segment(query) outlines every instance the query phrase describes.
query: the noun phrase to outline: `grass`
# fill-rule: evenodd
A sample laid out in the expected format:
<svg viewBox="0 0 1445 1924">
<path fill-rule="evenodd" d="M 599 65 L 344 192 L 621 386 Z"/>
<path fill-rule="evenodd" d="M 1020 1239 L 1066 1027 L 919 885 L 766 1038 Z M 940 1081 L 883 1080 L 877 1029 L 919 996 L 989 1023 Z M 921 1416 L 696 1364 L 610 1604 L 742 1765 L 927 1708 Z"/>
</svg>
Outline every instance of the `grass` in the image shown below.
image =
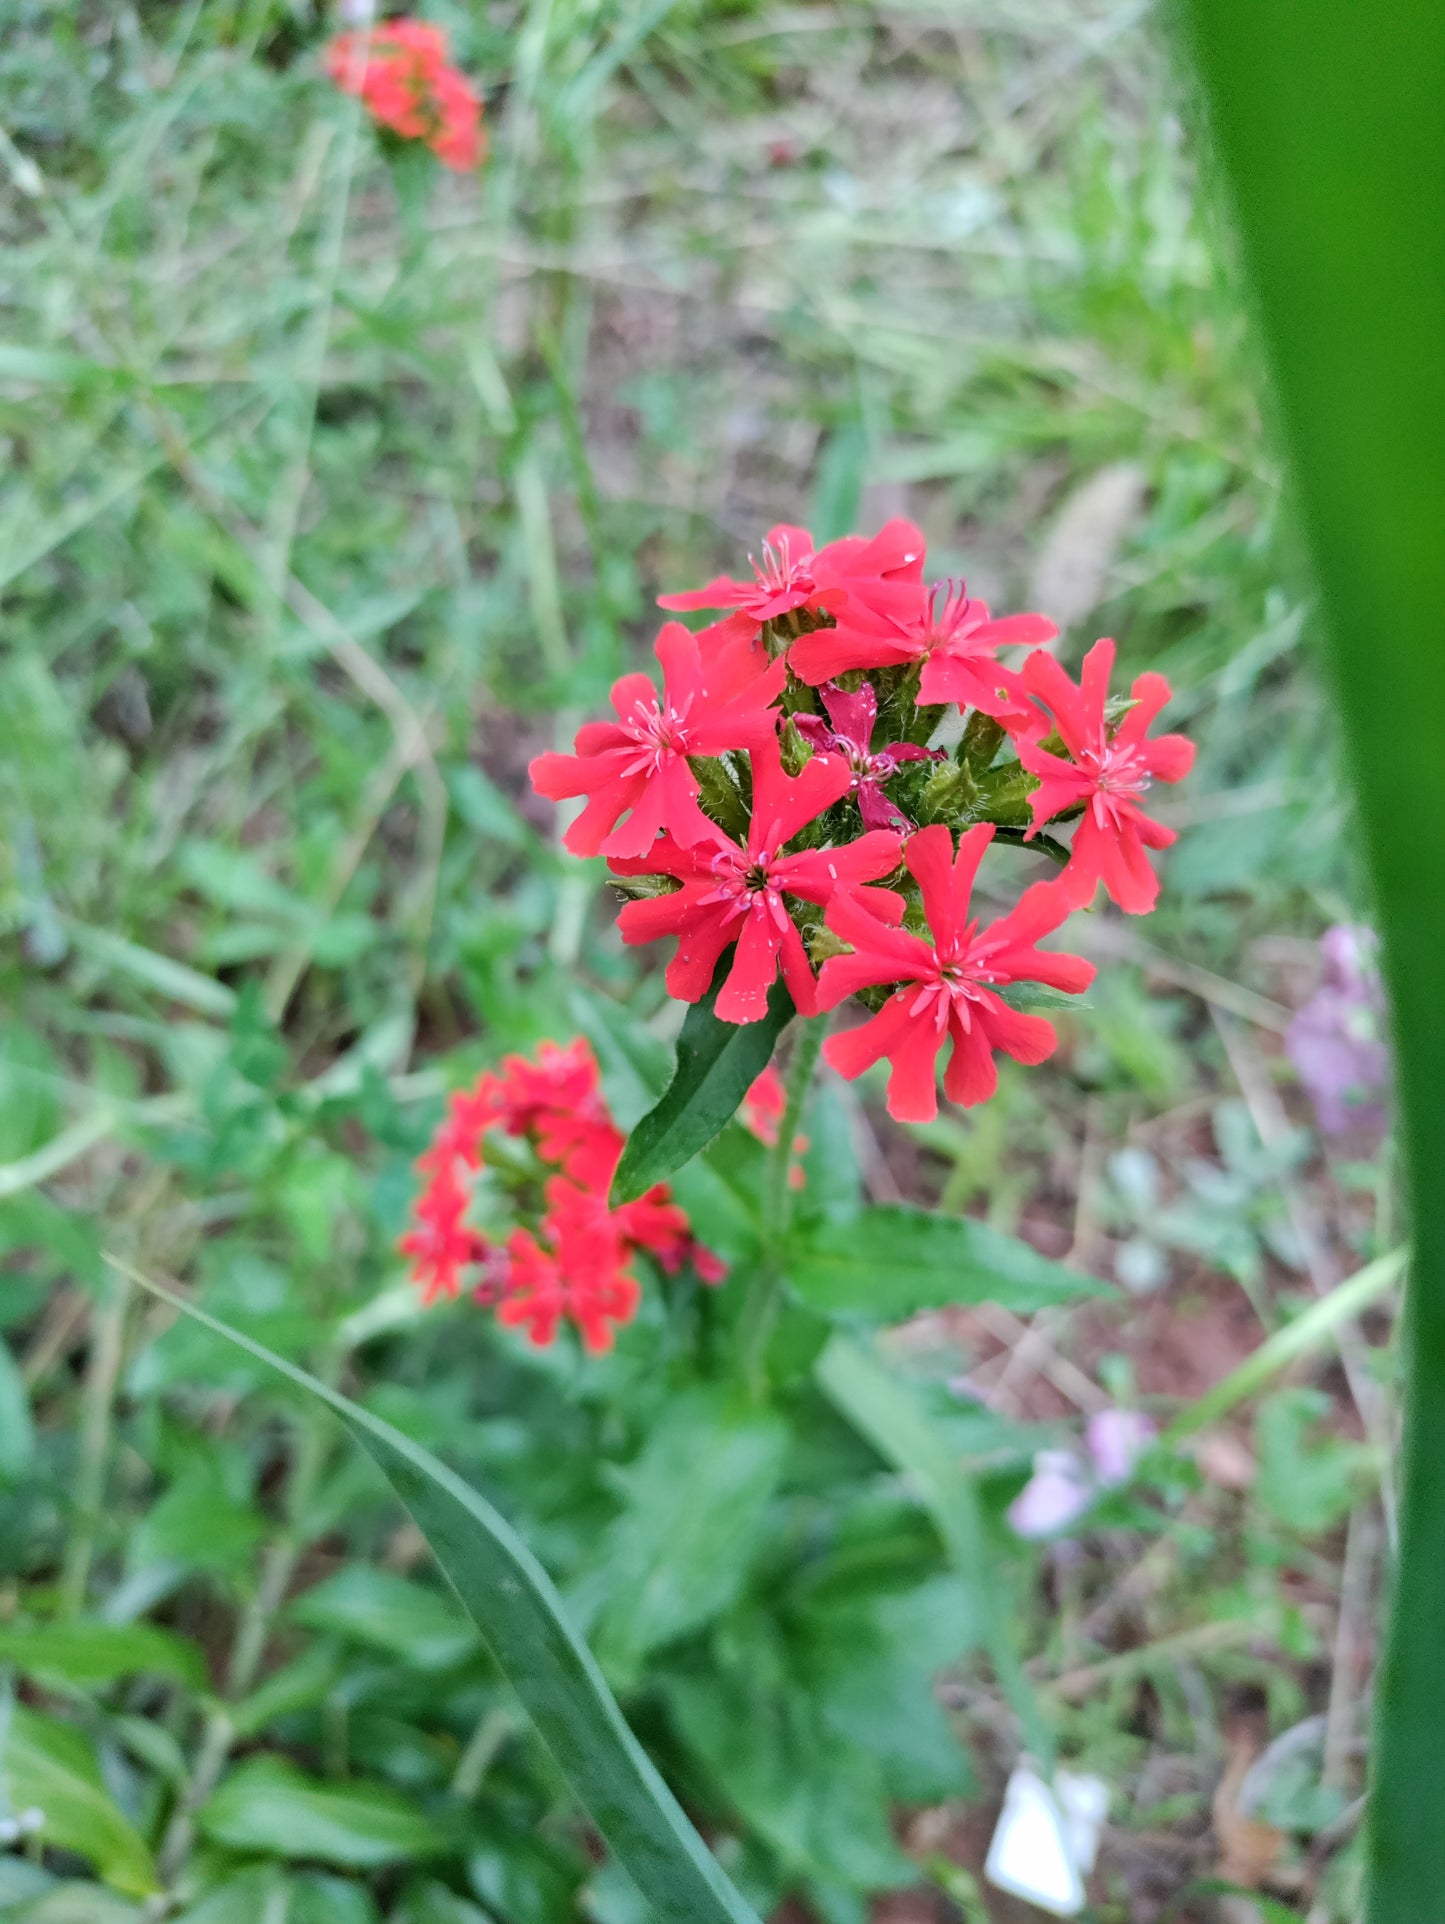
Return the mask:
<svg viewBox="0 0 1445 1924">
<path fill-rule="evenodd" d="M 341 1569 L 420 1574 L 414 1545 L 328 1435 L 104 1282 L 102 1239 L 144 1269 L 184 1278 L 502 1490 L 551 1568 L 582 1581 L 587 1516 L 616 1490 L 566 1481 L 557 1459 L 599 1445 L 589 1382 L 441 1316 L 364 1346 L 344 1335 L 400 1277 L 391 1249 L 437 1092 L 496 1051 L 557 1031 L 571 977 L 657 1016 L 661 981 L 620 949 L 597 874 L 566 861 L 522 774 L 528 754 L 569 732 L 650 641 L 653 595 L 730 563 L 779 517 L 830 535 L 907 511 L 926 528 L 932 561 L 999 603 L 1067 612 L 1069 660 L 1098 632 L 1172 678 L 1200 766 L 1163 812 L 1184 830 L 1154 922 L 1096 931 L 1115 957 L 1049 1070 L 1006 1079 L 995 1105 L 905 1136 L 864 1115 L 870 1186 L 980 1212 L 1103 1274 L 1147 1244 L 1168 1282 L 1141 1302 L 1034 1328 L 943 1318 L 925 1334 L 1013 1418 L 1064 1425 L 1131 1382 L 1171 1415 L 1337 1278 L 1393 1244 L 1383 1163 L 1260 1151 L 1279 1122 L 1277 1019 L 1307 980 L 1311 938 L 1362 900 L 1306 594 L 1259 413 L 1257 371 L 1222 243 L 1203 215 L 1175 80 L 1146 9 L 1113 5 L 587 4 L 431 8 L 487 91 L 494 156 L 476 183 L 388 151 L 318 75 L 323 24 L 304 3 L 51 10 L 9 0 L 0 50 L 7 271 L 0 296 L 0 915 L 6 932 L 0 1084 L 0 1316 L 36 1425 L 0 1424 L 1 1614 L 162 1620 L 205 1652 L 230 1717 L 284 1658 L 316 1672 L 263 1742 L 305 1751 L 324 1781 L 431 1785 L 497 1746 L 499 1843 L 471 1853 L 472 1898 L 519 1924 L 570 1915 L 580 1881 L 566 1814 L 484 1678 L 458 1703 L 368 1615 L 297 1626 L 289 1594 Z M 1387 1432 L 1392 1363 L 1375 1324 L 1305 1370 L 1324 1392 L 1272 1391 L 1209 1459 L 1166 1465 L 1084 1539 L 1025 1567 L 1027 1653 L 1039 1680 L 1067 1678 L 1064 1748 L 1116 1793 L 1097 1916 L 1146 1920 L 1229 1857 L 1232 1815 L 1208 1816 L 1223 1767 L 1315 1712 L 1329 1717 L 1324 1762 L 1277 1818 L 1276 1892 L 1317 1921 L 1351 1916 L 1347 1824 L 1384 1540 L 1356 1398 Z M 184 1907 L 233 1871 L 255 1916 L 268 1873 L 174 1828 L 211 1766 L 188 1699 L 134 1683 L 83 1708 L 123 1810 L 159 1845 Z M 462 1915 L 428 1886 L 300 1873 L 294 1906 L 373 1904 L 417 1924 Z M 1007 1754 L 996 1701 L 967 1671 L 946 1686 L 988 1805 Z M 912 1817 L 914 1851 L 980 1862 L 972 1814 Z M 622 1924 L 621 1897 L 592 1875 L 591 1914 Z M 1146 1207 L 1126 1178 L 1145 1156 L 1158 1196 Z"/>
</svg>

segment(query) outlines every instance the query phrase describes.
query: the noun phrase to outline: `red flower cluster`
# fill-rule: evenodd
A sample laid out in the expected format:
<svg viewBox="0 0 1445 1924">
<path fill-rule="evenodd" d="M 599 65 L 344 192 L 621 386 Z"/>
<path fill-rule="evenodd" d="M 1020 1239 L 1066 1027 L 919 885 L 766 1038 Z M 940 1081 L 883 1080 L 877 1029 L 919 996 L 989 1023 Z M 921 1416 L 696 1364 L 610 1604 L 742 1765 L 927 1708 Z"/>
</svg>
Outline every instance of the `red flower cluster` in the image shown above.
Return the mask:
<svg viewBox="0 0 1445 1924">
<path fill-rule="evenodd" d="M 451 1098 L 446 1116 L 417 1166 L 425 1181 L 414 1208 L 414 1225 L 398 1243 L 427 1302 L 457 1295 L 465 1281 L 504 1325 L 524 1327 L 534 1344 L 550 1345 L 564 1319 L 575 1324 L 587 1349 L 599 1353 L 612 1347 L 614 1329 L 632 1320 L 641 1298 L 641 1287 L 628 1265 L 643 1250 L 671 1275 L 690 1262 L 703 1282 L 721 1282 L 725 1266 L 693 1238 L 687 1216 L 661 1184 L 636 1201 L 614 1210 L 606 1198 L 625 1141 L 606 1108 L 594 1055 L 581 1037 L 566 1046 L 542 1043 L 533 1062 L 516 1055 Z M 483 1171 L 497 1189 L 496 1207 L 536 1218 L 495 1241 L 471 1220 Z M 505 1154 L 499 1141 L 488 1164 L 485 1141 L 488 1132 L 513 1140 L 522 1150 Z"/>
<path fill-rule="evenodd" d="M 328 46 L 325 57 L 327 72 L 339 89 L 360 98 L 376 121 L 401 138 L 422 140 L 445 165 L 457 171 L 474 170 L 485 156 L 486 144 L 481 127 L 482 103 L 464 74 L 449 64 L 447 36 L 442 28 L 404 17 L 362 31 L 341 33 Z"/>
<path fill-rule="evenodd" d="M 1170 692 L 1160 675 L 1140 676 L 1127 702 L 1110 704 L 1111 640 L 1090 650 L 1077 686 L 1043 647 L 1058 631 L 1038 613 L 996 618 L 957 581 L 925 582 L 925 538 L 909 521 L 893 520 L 872 540 L 854 536 L 817 548 L 804 528 L 771 528 L 749 579 L 718 578 L 696 592 L 662 597 L 665 609 L 720 611 L 722 618 L 695 634 L 670 621 L 656 640 L 663 690 L 638 673 L 614 685 L 615 722 L 585 724 L 571 754 L 540 755 L 530 770 L 537 791 L 553 799 L 588 798 L 564 837 L 574 853 L 606 856 L 630 897 L 618 923 L 625 943 L 677 937 L 666 984 L 681 1001 L 699 1001 L 731 950 L 715 1013 L 737 1024 L 757 1020 L 779 971 L 799 1012 L 811 1016 L 857 993 L 874 1019 L 827 1044 L 828 1061 L 847 1077 L 885 1056 L 892 1062 L 889 1108 L 899 1118 L 922 1120 L 936 1114 L 935 1061 L 950 1041 L 946 1093 L 964 1105 L 987 1099 L 996 1085 L 995 1052 L 1037 1063 L 1056 1045 L 1052 1025 L 1011 1005 L 1004 990 L 1025 982 L 1077 993 L 1093 975 L 1087 962 L 1037 949 L 1100 885 L 1128 913 L 1152 909 L 1159 887 L 1144 850 L 1167 846 L 1174 833 L 1144 813 L 1140 801 L 1153 780 L 1179 781 L 1194 753 L 1183 737 L 1146 734 Z M 1013 910 L 981 930 L 968 901 L 983 851 L 995 838 L 1020 843 L 1077 820 L 1071 849 L 1046 842 L 1063 873 L 1028 890 Z M 930 745 L 938 734 L 959 743 L 955 754 Z M 1000 660 L 1000 650 L 1026 650 L 1022 661 Z M 955 703 L 963 726 L 943 727 Z"/>
</svg>

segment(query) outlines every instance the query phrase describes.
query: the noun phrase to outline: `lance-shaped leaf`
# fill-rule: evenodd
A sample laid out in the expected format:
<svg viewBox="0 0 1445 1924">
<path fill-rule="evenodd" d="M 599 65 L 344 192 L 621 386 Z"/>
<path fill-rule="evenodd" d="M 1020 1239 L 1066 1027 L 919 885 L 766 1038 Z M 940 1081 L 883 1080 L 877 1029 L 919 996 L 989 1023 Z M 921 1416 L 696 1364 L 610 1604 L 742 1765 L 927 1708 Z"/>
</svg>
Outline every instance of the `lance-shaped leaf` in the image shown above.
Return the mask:
<svg viewBox="0 0 1445 1924">
<path fill-rule="evenodd" d="M 329 1404 L 381 1468 L 426 1537 L 439 1563 L 573 1792 L 658 1918 L 670 1924 L 758 1924 L 757 1918 L 727 1879 L 632 1734 L 590 1651 L 568 1622 L 561 1598 L 543 1568 L 501 1515 L 445 1465 L 393 1427 L 162 1286 L 127 1268 L 133 1280 Z"/>
<path fill-rule="evenodd" d="M 613 1204 L 634 1200 L 688 1162 L 717 1136 L 736 1112 L 751 1085 L 770 1060 L 780 1034 L 794 1013 L 793 1001 L 780 977 L 769 992 L 766 1015 L 756 1022 L 742 1025 L 722 1021 L 713 1013 L 718 994 L 731 966 L 731 949 L 721 959 L 708 995 L 689 1008 L 677 1042 L 675 1074 L 661 1100 L 632 1130 L 611 1187 Z"/>
</svg>

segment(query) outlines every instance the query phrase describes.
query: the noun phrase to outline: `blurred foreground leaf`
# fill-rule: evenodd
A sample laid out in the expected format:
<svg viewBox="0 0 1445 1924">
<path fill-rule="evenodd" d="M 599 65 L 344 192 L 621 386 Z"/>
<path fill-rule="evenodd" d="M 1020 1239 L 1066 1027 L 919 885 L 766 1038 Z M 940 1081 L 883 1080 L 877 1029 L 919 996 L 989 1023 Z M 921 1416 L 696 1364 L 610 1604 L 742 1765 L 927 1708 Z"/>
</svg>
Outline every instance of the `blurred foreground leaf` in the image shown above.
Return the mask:
<svg viewBox="0 0 1445 1924">
<path fill-rule="evenodd" d="M 1445 717 L 1445 356 L 1445 13 L 1436 0 L 1386 0 L 1364 9 L 1348 0 L 1188 0 L 1185 14 L 1273 363 L 1280 411 L 1319 581 L 1375 884 L 1394 1022 L 1410 1189 L 1416 1214 L 1406 1340 L 1407 1404 L 1400 1542 L 1391 1634 L 1376 1692 L 1377 1738 L 1369 1822 L 1370 1924 L 1411 1924 L 1445 1915 L 1445 1662 L 1445 1209 L 1440 1208 L 1439 1173 L 1445 1162 L 1445 1026 L 1440 1013 L 1439 961 L 1445 939 L 1445 773 L 1439 746 Z"/>
</svg>

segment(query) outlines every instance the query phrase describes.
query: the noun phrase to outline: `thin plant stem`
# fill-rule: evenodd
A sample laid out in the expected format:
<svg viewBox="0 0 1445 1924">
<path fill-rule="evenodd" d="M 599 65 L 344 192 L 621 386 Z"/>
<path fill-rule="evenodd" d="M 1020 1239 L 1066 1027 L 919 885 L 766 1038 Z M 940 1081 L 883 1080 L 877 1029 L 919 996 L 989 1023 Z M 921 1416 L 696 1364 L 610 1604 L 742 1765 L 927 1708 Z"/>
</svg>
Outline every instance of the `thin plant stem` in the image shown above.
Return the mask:
<svg viewBox="0 0 1445 1924">
<path fill-rule="evenodd" d="M 283 1604 L 304 1545 L 302 1521 L 325 1464 L 330 1442 L 319 1423 L 309 1422 L 301 1426 L 286 1497 L 286 1521 L 282 1532 L 266 1549 L 255 1591 L 238 1623 L 225 1675 L 225 1698 L 208 1713 L 191 1778 L 171 1817 L 160 1848 L 159 1867 L 162 1882 L 169 1887 L 184 1867 L 194 1841 L 196 1815 L 215 1790 L 229 1758 L 236 1736 L 230 1708 L 253 1687 L 277 1613 Z"/>
<path fill-rule="evenodd" d="M 66 1548 L 60 1585 L 63 1615 L 75 1616 L 84 1609 L 102 1513 L 113 1423 L 115 1393 L 123 1360 L 129 1288 L 123 1279 L 113 1280 L 92 1310 L 91 1344 L 85 1382 L 76 1485 L 76 1523 Z"/>
<path fill-rule="evenodd" d="M 793 1144 L 816 1069 L 827 1018 L 800 1019 L 787 1079 L 785 1108 L 767 1165 L 762 1202 L 762 1256 L 740 1314 L 738 1328 L 738 1355 L 743 1377 L 755 1395 L 761 1394 L 766 1353 L 781 1302 L 784 1279 L 783 1255 L 792 1213 L 790 1172 Z"/>
</svg>

